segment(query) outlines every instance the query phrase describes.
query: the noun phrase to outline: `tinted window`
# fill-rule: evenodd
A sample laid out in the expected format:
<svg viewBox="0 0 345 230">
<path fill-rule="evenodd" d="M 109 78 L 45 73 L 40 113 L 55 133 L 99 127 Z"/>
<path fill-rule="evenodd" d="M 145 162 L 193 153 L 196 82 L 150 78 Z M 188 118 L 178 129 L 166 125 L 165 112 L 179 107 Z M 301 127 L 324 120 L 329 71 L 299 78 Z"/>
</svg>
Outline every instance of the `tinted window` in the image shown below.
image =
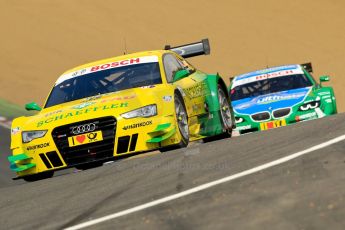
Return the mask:
<svg viewBox="0 0 345 230">
<path fill-rule="evenodd" d="M 296 75 L 290 75 L 281 77 L 271 78 L 259 81 L 248 83 L 243 85 L 237 86 L 230 91 L 232 101 L 233 100 L 238 100 L 249 97 L 254 97 L 271 93 L 290 90 L 294 89 L 307 87 L 312 86 L 312 82 L 303 74 L 298 74 Z"/>
<path fill-rule="evenodd" d="M 69 79 L 55 86 L 50 95 L 45 106 L 46 108 L 55 105 L 96 95 L 114 92 L 127 89 L 158 84 L 162 83 L 158 62 L 153 63 L 139 64 L 104 70 L 102 71 L 92 73 Z"/>
<path fill-rule="evenodd" d="M 173 82 L 173 77 L 176 71 L 183 69 L 182 65 L 173 55 L 169 54 L 164 56 L 164 60 L 163 61 L 165 72 L 167 79 L 168 82 Z"/>
</svg>

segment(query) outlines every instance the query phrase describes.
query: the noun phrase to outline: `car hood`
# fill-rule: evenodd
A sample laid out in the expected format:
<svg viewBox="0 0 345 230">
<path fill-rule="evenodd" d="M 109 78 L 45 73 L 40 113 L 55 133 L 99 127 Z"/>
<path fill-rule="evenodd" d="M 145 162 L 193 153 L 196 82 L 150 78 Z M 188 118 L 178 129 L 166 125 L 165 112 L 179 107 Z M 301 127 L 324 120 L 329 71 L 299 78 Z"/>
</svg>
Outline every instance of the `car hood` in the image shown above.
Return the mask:
<svg viewBox="0 0 345 230">
<path fill-rule="evenodd" d="M 26 120 L 22 124 L 26 130 L 31 129 L 49 129 L 66 124 L 100 117 L 109 116 L 119 117 L 123 113 L 151 104 L 157 104 L 159 107 L 159 102 L 163 100 L 158 95 L 166 94 L 166 96 L 173 96 L 166 92 L 174 92 L 167 89 L 170 86 L 162 85 L 158 85 L 156 86 L 150 86 L 125 90 L 113 93 L 94 96 L 46 108 L 36 115 L 30 117 L 20 118 Z"/>
<path fill-rule="evenodd" d="M 284 108 L 291 107 L 304 101 L 306 97 L 311 89 L 311 87 L 307 87 L 305 88 L 301 88 L 292 90 L 284 91 L 252 97 L 234 101 L 232 101 L 233 107 L 235 112 L 239 114 L 246 114 L 248 115 L 263 111 L 272 111 L 280 108 Z"/>
</svg>

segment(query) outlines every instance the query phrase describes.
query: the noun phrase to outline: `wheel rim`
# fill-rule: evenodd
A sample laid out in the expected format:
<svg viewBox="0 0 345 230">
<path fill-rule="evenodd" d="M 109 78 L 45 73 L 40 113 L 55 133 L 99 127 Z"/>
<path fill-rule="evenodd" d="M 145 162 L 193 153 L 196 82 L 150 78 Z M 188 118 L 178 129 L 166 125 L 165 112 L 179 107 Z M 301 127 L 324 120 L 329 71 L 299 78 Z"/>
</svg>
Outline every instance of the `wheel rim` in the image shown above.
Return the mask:
<svg viewBox="0 0 345 230">
<path fill-rule="evenodd" d="M 180 132 L 184 139 L 188 140 L 189 138 L 189 129 L 188 125 L 187 114 L 182 103 L 181 102 L 177 97 L 175 100 L 175 109 L 178 126 Z"/>
<path fill-rule="evenodd" d="M 220 89 L 218 90 L 218 94 L 220 106 L 221 115 L 223 123 L 226 129 L 228 129 L 232 127 L 232 122 L 231 111 L 229 103 L 226 97 L 225 96 L 224 92 Z"/>
</svg>

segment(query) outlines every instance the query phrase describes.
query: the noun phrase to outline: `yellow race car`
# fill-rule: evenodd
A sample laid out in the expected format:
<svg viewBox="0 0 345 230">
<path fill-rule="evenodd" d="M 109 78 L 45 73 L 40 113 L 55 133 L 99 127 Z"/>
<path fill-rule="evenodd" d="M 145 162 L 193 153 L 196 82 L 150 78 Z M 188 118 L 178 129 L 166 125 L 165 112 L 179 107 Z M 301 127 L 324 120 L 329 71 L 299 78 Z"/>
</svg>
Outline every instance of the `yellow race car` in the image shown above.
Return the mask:
<svg viewBox="0 0 345 230">
<path fill-rule="evenodd" d="M 202 41 L 177 47 L 166 46 L 164 50 L 141 52 L 97 61 L 74 68 L 66 72 L 59 77 L 51 91 L 42 109 L 35 103 L 26 104 L 26 109 L 39 111 L 37 115 L 17 118 L 12 122 L 11 139 L 11 148 L 14 155 L 9 157 L 11 169 L 17 173 L 16 179 L 22 178 L 28 182 L 53 176 L 54 171 L 70 167 L 81 169 L 98 166 L 105 162 L 120 156 L 159 149 L 163 151 L 187 146 L 190 141 L 218 136 L 230 136 L 234 123 L 233 114 L 226 86 L 219 74 L 209 75 L 196 69 L 183 58 L 210 53 L 208 39 Z"/>
</svg>

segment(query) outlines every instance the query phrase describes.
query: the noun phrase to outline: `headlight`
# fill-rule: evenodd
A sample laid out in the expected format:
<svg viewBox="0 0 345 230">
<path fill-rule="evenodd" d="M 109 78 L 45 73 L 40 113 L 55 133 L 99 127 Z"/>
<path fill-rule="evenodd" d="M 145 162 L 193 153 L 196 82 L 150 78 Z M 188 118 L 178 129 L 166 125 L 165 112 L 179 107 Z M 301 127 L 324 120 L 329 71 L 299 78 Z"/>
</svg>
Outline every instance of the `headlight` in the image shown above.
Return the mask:
<svg viewBox="0 0 345 230">
<path fill-rule="evenodd" d="M 299 107 L 301 108 L 298 108 L 302 111 L 306 111 L 309 110 L 314 109 L 320 106 L 320 101 L 312 101 L 314 102 L 310 102 L 305 104 Z"/>
<path fill-rule="evenodd" d="M 149 117 L 157 115 L 157 106 L 155 105 L 147 105 L 149 106 L 142 107 L 138 109 L 130 111 L 130 112 L 125 113 L 121 114 L 122 117 L 127 119 L 131 118 L 140 117 Z"/>
<path fill-rule="evenodd" d="M 237 123 L 241 123 L 245 120 L 243 118 L 239 117 L 235 117 L 235 122 Z"/>
<path fill-rule="evenodd" d="M 38 131 L 23 131 L 22 134 L 22 139 L 23 143 L 27 143 L 35 139 L 43 137 L 47 132 L 47 130 L 42 130 Z"/>
</svg>

